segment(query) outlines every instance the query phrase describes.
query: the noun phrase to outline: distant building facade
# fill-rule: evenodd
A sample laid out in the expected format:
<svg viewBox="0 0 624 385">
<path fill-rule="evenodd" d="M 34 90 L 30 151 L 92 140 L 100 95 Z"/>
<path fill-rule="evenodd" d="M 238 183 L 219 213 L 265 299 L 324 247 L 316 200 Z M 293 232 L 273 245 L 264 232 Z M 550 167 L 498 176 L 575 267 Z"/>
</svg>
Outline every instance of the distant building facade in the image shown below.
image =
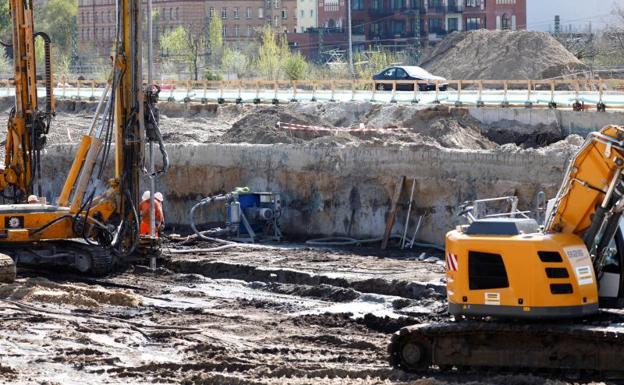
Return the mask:
<svg viewBox="0 0 624 385">
<path fill-rule="evenodd" d="M 277 30 L 287 32 L 295 32 L 297 28 L 297 0 L 228 0 L 224 1 L 208 0 L 153 0 L 154 20 L 153 28 L 155 41 L 164 34 L 173 30 L 179 26 L 191 27 L 198 31 L 205 30 L 212 17 L 221 17 L 223 25 L 223 34 L 225 42 L 242 42 L 255 40 L 258 32 L 263 26 L 269 24 Z M 79 0 L 78 21 L 78 39 L 81 52 L 95 52 L 102 56 L 107 56 L 110 52 L 115 32 L 115 0 Z"/>
<path fill-rule="evenodd" d="M 355 48 L 386 47 L 397 49 L 435 43 L 451 32 L 483 29 L 498 30 L 507 29 L 511 30 L 526 29 L 526 0 L 351 0 L 352 16 L 352 37 Z M 317 47 L 329 49 L 332 41 L 337 48 L 346 49 L 347 0 L 318 0 L 318 27 L 306 30 L 307 36 L 301 36 L 301 29 L 298 29 L 299 34 L 289 34 L 289 40 L 293 47 L 301 47 L 302 52 L 311 57 L 319 56 Z M 342 33 L 342 37 L 335 36 Z"/>
<path fill-rule="evenodd" d="M 313 29 L 318 27 L 318 22 L 319 0 L 297 0 L 297 26 L 296 31 L 299 33 L 304 33 L 309 29 Z"/>
</svg>

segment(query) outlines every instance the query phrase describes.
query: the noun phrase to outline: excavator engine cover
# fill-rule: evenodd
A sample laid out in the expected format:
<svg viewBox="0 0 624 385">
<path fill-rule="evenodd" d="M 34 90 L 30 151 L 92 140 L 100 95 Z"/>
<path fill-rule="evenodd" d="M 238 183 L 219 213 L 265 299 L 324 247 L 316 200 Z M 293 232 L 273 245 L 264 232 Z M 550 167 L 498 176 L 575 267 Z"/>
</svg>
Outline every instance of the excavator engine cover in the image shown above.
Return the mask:
<svg viewBox="0 0 624 385">
<path fill-rule="evenodd" d="M 598 290 L 590 256 L 581 238 L 571 234 L 546 234 L 538 232 L 534 221 L 523 219 L 487 220 L 474 222 L 464 231 L 451 231 L 446 237 L 446 251 L 449 312 L 454 315 L 511 317 L 518 318 L 559 318 L 584 316 L 598 312 Z"/>
</svg>

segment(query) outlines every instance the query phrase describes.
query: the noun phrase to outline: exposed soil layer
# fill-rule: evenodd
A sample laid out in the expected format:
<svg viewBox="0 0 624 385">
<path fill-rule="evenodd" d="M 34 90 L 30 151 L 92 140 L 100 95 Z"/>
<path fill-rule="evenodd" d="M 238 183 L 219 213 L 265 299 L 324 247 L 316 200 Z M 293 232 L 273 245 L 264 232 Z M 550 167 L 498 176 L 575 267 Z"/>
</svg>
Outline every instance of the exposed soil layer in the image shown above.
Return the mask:
<svg viewBox="0 0 624 385">
<path fill-rule="evenodd" d="M 88 383 L 127 384 L 161 383 L 166 384 L 520 384 L 534 385 L 567 383 L 561 375 L 547 377 L 519 374 L 508 375 L 465 372 L 408 374 L 391 368 L 386 364 L 386 347 L 392 332 L 409 324 L 448 320 L 440 289 L 443 285 L 443 265 L 430 254 L 419 260 L 423 250 L 401 253 L 389 253 L 382 257 L 373 249 L 338 251 L 288 247 L 274 250 L 222 252 L 201 256 L 195 253 L 167 255 L 163 267 L 154 272 L 137 267 L 104 279 L 75 282 L 80 276 L 49 273 L 48 280 L 27 277 L 10 286 L 0 286 L 0 292 L 15 292 L 41 286 L 70 291 L 79 286 L 82 292 L 119 293 L 139 299 L 132 306 L 101 301 L 95 306 L 70 301 L 50 302 L 46 298 L 33 296 L 0 301 L 4 331 L 0 340 L 1 372 L 5 381 L 13 383 L 80 384 Z M 412 286 L 414 290 L 393 290 L 388 288 Z M 181 249 L 179 245 L 168 245 L 166 250 Z M 42 274 L 21 270 L 20 274 Z M 184 247 L 205 247 L 201 243 Z"/>
<path fill-rule="evenodd" d="M 523 148 L 530 148 L 546 146 L 562 139 L 561 128 L 554 125 L 522 125 L 515 122 L 502 122 L 490 126 L 482 124 L 470 115 L 467 109 L 444 106 L 427 107 L 410 105 L 386 105 L 363 102 L 351 103 L 294 103 L 276 106 L 234 105 L 208 105 L 169 103 L 159 103 L 161 111 L 161 129 L 165 143 L 204 143 L 299 144 L 313 146 L 388 146 L 419 145 L 442 149 L 493 150 L 504 144 L 515 144 Z M 95 102 L 70 100 L 58 102 L 58 111 L 48 136 L 48 143 L 53 144 L 72 142 L 77 143 L 90 127 L 96 106 Z M 277 126 L 278 122 L 320 127 L 331 130 L 312 130 L 296 131 Z M 7 121 L 10 104 L 6 98 L 0 102 L 0 121 Z M 352 130 L 362 128 L 377 130 L 360 132 Z"/>
</svg>

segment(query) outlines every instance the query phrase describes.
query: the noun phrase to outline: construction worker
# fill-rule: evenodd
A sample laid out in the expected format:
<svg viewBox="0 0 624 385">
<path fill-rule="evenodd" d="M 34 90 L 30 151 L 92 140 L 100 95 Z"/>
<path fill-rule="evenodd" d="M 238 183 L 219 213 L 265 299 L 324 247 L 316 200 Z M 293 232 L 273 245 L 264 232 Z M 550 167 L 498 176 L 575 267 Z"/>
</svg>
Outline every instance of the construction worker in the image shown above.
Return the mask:
<svg viewBox="0 0 624 385">
<path fill-rule="evenodd" d="M 151 191 L 144 191 L 139 207 L 141 219 L 140 228 L 140 234 L 143 236 L 150 236 L 150 203 Z M 162 209 L 163 196 L 162 193 L 157 192 L 154 196 L 155 220 L 155 237 L 159 236 L 158 231 L 164 227 L 164 217 Z"/>
</svg>

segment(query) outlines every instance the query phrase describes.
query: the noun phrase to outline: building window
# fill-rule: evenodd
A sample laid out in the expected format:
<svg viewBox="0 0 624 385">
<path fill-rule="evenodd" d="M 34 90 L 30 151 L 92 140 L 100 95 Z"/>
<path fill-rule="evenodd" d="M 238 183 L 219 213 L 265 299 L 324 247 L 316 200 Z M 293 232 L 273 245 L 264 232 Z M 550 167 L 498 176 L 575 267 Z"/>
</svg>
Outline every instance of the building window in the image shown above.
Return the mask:
<svg viewBox="0 0 624 385">
<path fill-rule="evenodd" d="M 383 0 L 373 0 L 372 3 L 372 8 L 376 10 L 379 10 L 383 8 Z"/>
<path fill-rule="evenodd" d="M 277 15 L 274 16 L 274 21 L 273 23 L 274 27 L 279 27 L 280 23 L 279 22 L 279 16 Z"/>
<path fill-rule="evenodd" d="M 179 19 L 179 7 L 176 7 L 175 12 L 175 18 L 178 19 Z"/>
<path fill-rule="evenodd" d="M 448 18 L 447 23 L 447 28 L 448 32 L 459 31 L 458 18 Z"/>
<path fill-rule="evenodd" d="M 392 29 L 392 33 L 395 35 L 403 35 L 405 31 L 405 22 L 403 21 L 392 21 L 391 27 Z"/>
<path fill-rule="evenodd" d="M 212 18 L 214 15 L 214 7 L 210 7 L 209 10 L 209 18 Z"/>
<path fill-rule="evenodd" d="M 353 34 L 360 35 L 364 35 L 365 33 L 365 27 L 366 23 L 364 21 L 360 20 L 354 20 L 353 23 L 352 28 Z"/>
<path fill-rule="evenodd" d="M 510 17 L 506 14 L 504 14 L 501 19 L 501 27 L 503 30 L 507 30 L 511 29 Z"/>
<path fill-rule="evenodd" d="M 240 35 L 240 27 L 239 25 L 235 25 L 234 30 L 234 35 L 235 37 L 239 37 Z"/>
<path fill-rule="evenodd" d="M 430 0 L 429 3 L 429 8 L 437 10 L 440 10 L 444 8 L 444 5 L 442 0 Z"/>
<path fill-rule="evenodd" d="M 310 17 L 314 17 L 314 11 L 312 8 L 310 11 Z"/>
<path fill-rule="evenodd" d="M 252 35 L 252 28 L 249 24 L 247 27 L 247 37 L 251 37 Z"/>
<path fill-rule="evenodd" d="M 234 7 L 233 11 L 234 15 L 234 19 L 239 19 L 239 7 Z"/>
<path fill-rule="evenodd" d="M 363 10 L 364 8 L 364 0 L 352 0 L 351 4 L 352 6 L 352 10 Z"/>
<path fill-rule="evenodd" d="M 491 254 L 479 252 L 469 251 L 468 262 L 469 290 L 481 290 L 500 289 L 509 287 L 509 283 L 503 259 L 501 255 L 497 254 Z"/>
<path fill-rule="evenodd" d="M 221 18 L 223 19 L 227 19 L 227 8 L 225 7 L 224 6 L 221 10 Z"/>
<path fill-rule="evenodd" d="M 277 9 L 281 8 L 281 1 L 279 0 L 273 0 L 273 6 L 276 10 Z"/>
<path fill-rule="evenodd" d="M 288 10 L 285 9 L 281 11 L 282 17 L 282 19 L 286 20 L 287 18 L 288 20 Z"/>
<path fill-rule="evenodd" d="M 399 10 L 405 8 L 405 0 L 392 0 L 391 6 L 392 4 L 392 9 L 397 10 Z"/>
<path fill-rule="evenodd" d="M 305 12 L 306 11 L 302 10 L 300 12 L 300 17 L 303 18 L 305 17 Z"/>
<path fill-rule="evenodd" d="M 432 33 L 442 33 L 444 32 L 443 19 L 439 18 L 430 18 L 429 21 L 429 32 Z"/>
<path fill-rule="evenodd" d="M 467 18 L 466 20 L 466 24 L 465 29 L 469 31 L 481 29 L 481 19 L 479 18 Z"/>
<path fill-rule="evenodd" d="M 223 25 L 222 29 L 222 33 L 223 37 L 226 37 L 227 35 L 227 26 L 225 25 Z"/>
<path fill-rule="evenodd" d="M 264 17 L 264 9 L 262 8 L 258 8 L 258 17 L 259 19 L 263 19 Z"/>
<path fill-rule="evenodd" d="M 246 17 L 247 19 L 251 19 L 252 17 L 252 9 L 251 7 L 247 7 L 246 10 Z"/>
<path fill-rule="evenodd" d="M 468 7 L 480 7 L 481 5 L 481 0 L 466 0 L 465 4 L 467 8 Z"/>
</svg>

